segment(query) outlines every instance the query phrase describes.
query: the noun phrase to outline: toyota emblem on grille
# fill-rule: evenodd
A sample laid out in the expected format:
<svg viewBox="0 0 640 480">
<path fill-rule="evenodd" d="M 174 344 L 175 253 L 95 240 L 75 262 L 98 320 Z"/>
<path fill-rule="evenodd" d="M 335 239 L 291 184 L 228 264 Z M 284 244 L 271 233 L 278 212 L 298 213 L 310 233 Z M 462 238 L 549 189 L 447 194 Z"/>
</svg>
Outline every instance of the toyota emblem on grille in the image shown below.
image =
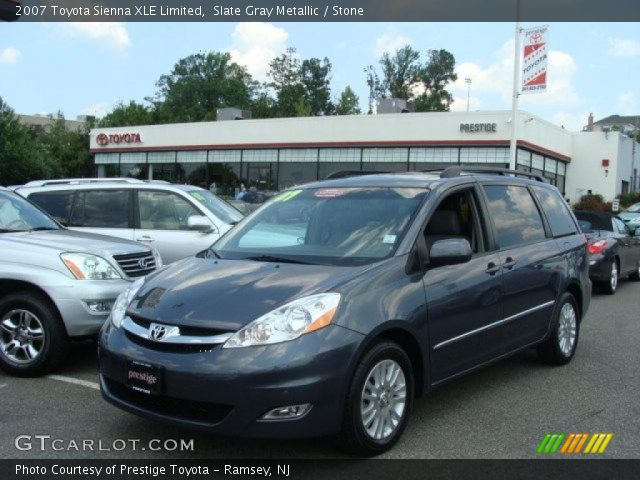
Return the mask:
<svg viewBox="0 0 640 480">
<path fill-rule="evenodd" d="M 165 342 L 167 341 L 171 342 L 171 337 L 180 337 L 180 330 L 178 326 L 164 325 L 153 323 L 151 323 L 148 328 L 148 339 L 159 342 Z"/>
<path fill-rule="evenodd" d="M 165 337 L 166 333 L 166 327 L 165 327 L 161 325 L 152 324 L 149 328 L 150 332 L 150 336 L 153 340 L 160 341 Z"/>
</svg>

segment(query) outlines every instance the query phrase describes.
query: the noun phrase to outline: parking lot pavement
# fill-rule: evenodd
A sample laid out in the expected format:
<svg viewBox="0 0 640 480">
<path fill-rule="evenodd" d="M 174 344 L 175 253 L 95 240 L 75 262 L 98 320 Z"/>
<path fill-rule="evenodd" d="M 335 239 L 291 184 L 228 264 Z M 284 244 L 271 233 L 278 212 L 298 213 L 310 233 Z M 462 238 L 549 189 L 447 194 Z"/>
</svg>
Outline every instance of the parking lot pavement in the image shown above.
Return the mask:
<svg viewBox="0 0 640 480">
<path fill-rule="evenodd" d="M 603 456 L 613 458 L 637 457 L 640 447 L 640 405 L 638 401 L 640 352 L 640 283 L 621 282 L 616 296 L 594 295 L 589 313 L 582 326 L 578 350 L 572 363 L 563 367 L 550 367 L 540 363 L 532 349 L 437 389 L 417 402 L 408 427 L 398 445 L 384 456 L 391 458 L 536 458 L 536 448 L 547 432 L 611 432 L 614 436 Z M 331 440 L 281 441 L 218 438 L 162 425 L 123 412 L 103 402 L 97 389 L 95 344 L 87 342 L 75 347 L 65 365 L 55 376 L 32 379 L 19 379 L 0 374 L 0 458 L 283 458 L 310 458 L 342 456 L 332 448 Z M 49 435 L 65 444 L 71 441 L 94 440 L 94 447 L 104 451 L 16 450 L 14 440 L 17 435 Z M 194 450 L 190 452 L 151 451 L 146 446 L 151 439 L 193 439 Z M 116 439 L 140 439 L 137 450 L 107 451 Z"/>
</svg>

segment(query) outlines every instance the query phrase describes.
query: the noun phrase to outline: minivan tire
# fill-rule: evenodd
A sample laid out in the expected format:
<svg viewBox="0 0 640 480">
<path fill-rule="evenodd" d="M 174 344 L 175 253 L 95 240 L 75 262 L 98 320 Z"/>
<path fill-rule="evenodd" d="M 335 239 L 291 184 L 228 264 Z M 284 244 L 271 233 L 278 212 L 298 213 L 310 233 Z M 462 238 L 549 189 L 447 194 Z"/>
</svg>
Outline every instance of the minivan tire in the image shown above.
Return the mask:
<svg viewBox="0 0 640 480">
<path fill-rule="evenodd" d="M 610 264 L 609 275 L 609 279 L 605 281 L 599 282 L 598 285 L 603 293 L 610 295 L 615 294 L 619 280 L 620 276 L 620 270 L 618 266 L 618 262 L 615 258 Z M 615 280 L 613 279 L 615 274 Z"/>
<path fill-rule="evenodd" d="M 342 430 L 337 439 L 340 448 L 352 454 L 363 456 L 374 456 L 382 453 L 391 448 L 401 436 L 407 423 L 409 414 L 413 405 L 415 383 L 411 361 L 404 350 L 397 343 L 389 341 L 380 341 L 369 348 L 358 363 L 347 391 L 344 408 Z M 386 368 L 392 368 L 399 367 L 401 371 L 396 377 L 399 381 L 404 375 L 404 407 L 397 424 L 385 439 L 374 439 L 366 430 L 362 416 L 362 410 L 365 401 L 365 383 L 371 379 L 376 368 Z M 383 392 L 384 397 L 379 400 L 387 399 L 387 392 Z M 386 408 L 390 411 L 390 405 L 377 408 Z M 395 390 L 389 384 L 389 391 Z M 396 390 L 401 389 L 398 382 Z M 370 383 L 371 387 L 376 388 Z"/>
<path fill-rule="evenodd" d="M 31 332 L 39 326 L 42 333 L 42 340 L 38 341 L 29 340 L 38 352 L 33 360 L 19 358 L 15 360 L 2 349 L 0 353 L 0 369 L 11 375 L 26 377 L 43 375 L 58 368 L 66 356 L 69 348 L 69 340 L 63 324 L 55 308 L 47 298 L 40 294 L 28 292 L 12 293 L 0 299 L 0 332 L 2 336 L 0 344 L 6 346 L 12 337 L 10 325 L 16 325 L 19 318 L 28 318 L 30 330 L 28 334 L 36 336 Z M 11 311 L 15 313 L 10 317 Z"/>
<path fill-rule="evenodd" d="M 540 344 L 537 349 L 538 354 L 542 361 L 551 365 L 563 365 L 569 363 L 574 355 L 578 344 L 580 325 L 580 312 L 576 300 L 572 294 L 566 292 L 561 296 L 554 313 L 550 333 L 547 339 Z M 570 346 L 570 348 L 566 348 L 571 335 L 573 335 L 573 341 Z M 567 317 L 567 315 L 572 316 L 572 319 Z"/>
</svg>

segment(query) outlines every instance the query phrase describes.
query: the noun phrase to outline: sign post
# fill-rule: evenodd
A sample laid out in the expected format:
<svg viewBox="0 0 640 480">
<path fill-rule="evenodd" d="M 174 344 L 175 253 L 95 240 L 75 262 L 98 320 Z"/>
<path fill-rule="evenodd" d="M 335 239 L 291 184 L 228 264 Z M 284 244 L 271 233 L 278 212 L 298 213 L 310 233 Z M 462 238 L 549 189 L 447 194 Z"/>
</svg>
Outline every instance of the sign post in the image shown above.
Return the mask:
<svg viewBox="0 0 640 480">
<path fill-rule="evenodd" d="M 520 35 L 521 37 L 520 18 L 521 0 L 517 0 L 516 9 L 515 43 L 514 48 L 514 64 L 513 81 L 512 104 L 511 127 L 510 152 L 509 169 L 514 170 L 516 169 L 517 146 L 517 116 L 518 110 L 519 88 L 520 54 Z"/>
</svg>

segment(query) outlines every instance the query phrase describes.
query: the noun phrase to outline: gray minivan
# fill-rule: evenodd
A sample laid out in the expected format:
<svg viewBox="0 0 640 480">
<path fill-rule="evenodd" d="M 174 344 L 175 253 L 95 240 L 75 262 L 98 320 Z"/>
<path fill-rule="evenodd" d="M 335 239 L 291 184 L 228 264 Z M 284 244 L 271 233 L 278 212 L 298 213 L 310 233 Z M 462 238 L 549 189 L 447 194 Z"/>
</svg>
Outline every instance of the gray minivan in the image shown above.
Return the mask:
<svg viewBox="0 0 640 480">
<path fill-rule="evenodd" d="M 134 179 L 92 180 L 80 180 L 32 182 L 16 189 L 16 192 L 32 201 L 70 229 L 113 236 L 145 243 L 154 247 L 159 251 L 165 263 L 170 263 L 206 249 L 243 217 L 239 211 L 207 190 L 195 186 L 171 184 L 164 182 L 146 182 Z"/>
<path fill-rule="evenodd" d="M 102 330 L 99 345 L 100 380 L 103 397 L 120 408 L 159 421 L 224 435 L 291 438 L 339 434 L 343 446 L 362 454 L 377 454 L 391 447 L 401 435 L 416 397 L 450 380 L 526 348 L 536 347 L 542 360 L 557 366 L 571 361 L 578 345 L 580 323 L 589 307 L 591 287 L 585 237 L 558 190 L 540 178 L 526 179 L 509 175 L 532 175 L 520 172 L 470 172 L 468 167 L 451 167 L 435 175 L 415 172 L 358 176 L 308 184 L 284 191 L 236 226 L 208 250 L 173 265 L 135 284 L 120 296 Z"/>
</svg>

